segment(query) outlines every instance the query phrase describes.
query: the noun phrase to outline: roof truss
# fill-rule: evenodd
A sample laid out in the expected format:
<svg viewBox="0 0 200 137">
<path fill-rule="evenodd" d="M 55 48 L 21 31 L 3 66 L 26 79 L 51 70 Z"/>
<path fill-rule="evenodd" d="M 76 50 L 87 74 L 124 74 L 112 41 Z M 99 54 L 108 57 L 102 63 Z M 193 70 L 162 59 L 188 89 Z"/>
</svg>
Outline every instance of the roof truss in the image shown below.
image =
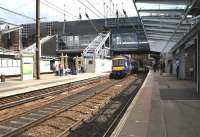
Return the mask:
<svg viewBox="0 0 200 137">
<path fill-rule="evenodd" d="M 170 42 L 176 42 L 181 39 L 181 37 L 188 32 L 191 27 L 191 22 L 188 21 L 190 18 L 187 17 L 191 5 L 192 7 L 196 0 L 190 1 L 192 0 L 133 0 L 136 5 L 136 6 L 140 6 L 140 8 L 135 8 L 140 10 L 137 10 L 137 11 L 141 17 L 145 32 L 146 32 L 147 39 L 150 40 L 165 41 L 167 46 L 163 46 L 166 48 Z M 146 3 L 143 7 L 142 3 Z M 164 5 L 162 4 L 167 4 L 168 6 Z M 158 46 L 160 46 L 159 43 Z M 171 44 L 170 47 L 171 49 Z"/>
</svg>

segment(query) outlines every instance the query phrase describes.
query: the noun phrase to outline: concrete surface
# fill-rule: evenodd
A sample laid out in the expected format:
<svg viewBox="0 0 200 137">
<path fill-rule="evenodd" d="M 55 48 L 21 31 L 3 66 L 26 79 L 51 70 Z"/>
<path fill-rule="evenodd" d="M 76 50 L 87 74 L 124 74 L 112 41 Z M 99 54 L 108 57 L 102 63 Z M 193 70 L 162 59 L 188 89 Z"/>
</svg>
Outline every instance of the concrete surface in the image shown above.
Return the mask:
<svg viewBox="0 0 200 137">
<path fill-rule="evenodd" d="M 108 75 L 108 73 L 81 73 L 77 75 L 55 76 L 55 74 L 49 74 L 41 75 L 41 79 L 39 80 L 31 80 L 21 81 L 20 78 L 10 78 L 5 81 L 7 82 L 1 83 L 0 84 L 0 97 L 10 96 L 13 95 L 21 93 L 30 92 L 28 91 L 36 90 L 49 87 L 63 84 L 71 82 L 78 81 L 86 79 L 95 77 L 100 76 Z"/>
<path fill-rule="evenodd" d="M 123 125 L 122 120 L 117 126 L 122 128 L 116 128 L 113 133 L 112 137 L 200 137 L 200 97 L 196 93 L 196 84 L 193 82 L 181 80 L 176 80 L 175 76 L 164 75 L 160 76 L 159 73 L 155 73 L 151 70 L 145 81 L 139 92 L 139 96 L 137 100 L 134 99 L 132 104 L 132 110 L 126 110 L 131 112 L 127 115 L 125 113 L 126 120 Z"/>
</svg>

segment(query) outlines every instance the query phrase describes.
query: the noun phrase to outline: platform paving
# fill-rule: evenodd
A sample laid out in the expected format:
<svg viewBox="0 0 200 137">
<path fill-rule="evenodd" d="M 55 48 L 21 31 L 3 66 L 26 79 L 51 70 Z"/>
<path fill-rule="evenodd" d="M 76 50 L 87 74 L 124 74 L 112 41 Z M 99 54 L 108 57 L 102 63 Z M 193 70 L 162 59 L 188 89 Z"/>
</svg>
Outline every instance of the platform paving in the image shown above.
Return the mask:
<svg viewBox="0 0 200 137">
<path fill-rule="evenodd" d="M 122 119 L 113 133 L 111 137 L 173 137 L 200 137 L 200 96 L 196 95 L 195 83 L 190 81 L 178 80 L 173 76 L 168 75 L 164 75 L 160 76 L 159 73 L 155 73 L 151 71 L 148 76 L 140 90 L 137 96 L 138 96 L 136 100 L 135 98 L 132 103 Z"/>
<path fill-rule="evenodd" d="M 53 86 L 60 85 L 66 83 L 83 80 L 86 79 L 95 77 L 100 76 L 108 75 L 108 73 L 80 73 L 76 75 L 59 76 L 55 76 L 55 74 L 45 74 L 41 75 L 41 79 L 39 80 L 33 79 L 35 80 L 29 80 L 21 81 L 20 78 L 10 78 L 6 79 L 6 82 L 0 83 L 0 98 L 2 97 L 9 96 L 21 93 L 30 92 L 28 91 L 36 90 Z"/>
</svg>

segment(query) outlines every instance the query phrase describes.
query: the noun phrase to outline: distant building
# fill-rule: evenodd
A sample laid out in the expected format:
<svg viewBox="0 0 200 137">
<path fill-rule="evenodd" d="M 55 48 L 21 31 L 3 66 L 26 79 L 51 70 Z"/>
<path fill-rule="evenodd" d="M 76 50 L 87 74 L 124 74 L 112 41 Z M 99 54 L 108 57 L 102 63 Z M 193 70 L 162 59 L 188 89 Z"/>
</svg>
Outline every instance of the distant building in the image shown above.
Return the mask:
<svg viewBox="0 0 200 137">
<path fill-rule="evenodd" d="M 19 44 L 21 40 L 20 37 L 20 32 L 22 27 L 19 26 L 14 24 L 9 23 L 4 21 L 0 21 L 0 47 L 8 49 L 15 51 L 19 51 L 20 47 L 18 46 L 21 44 Z"/>
</svg>

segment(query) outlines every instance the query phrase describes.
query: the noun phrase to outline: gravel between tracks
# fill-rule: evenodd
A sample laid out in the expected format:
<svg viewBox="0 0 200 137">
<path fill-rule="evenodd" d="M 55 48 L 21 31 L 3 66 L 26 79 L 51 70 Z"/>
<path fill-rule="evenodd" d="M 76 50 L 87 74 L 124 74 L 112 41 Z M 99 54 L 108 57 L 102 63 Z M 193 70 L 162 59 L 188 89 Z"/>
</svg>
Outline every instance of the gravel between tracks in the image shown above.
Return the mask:
<svg viewBox="0 0 200 137">
<path fill-rule="evenodd" d="M 67 96 L 73 95 L 81 92 L 91 88 L 98 85 L 103 84 L 109 81 L 108 79 L 103 81 L 102 81 L 98 83 L 91 84 L 75 89 L 74 89 L 70 91 L 63 92 L 61 95 L 53 96 L 46 97 L 46 98 L 31 102 L 24 104 L 11 108 L 5 109 L 1 111 L 0 112 L 0 122 L 1 122 L 16 116 L 19 115 L 20 115 L 27 112 L 28 111 L 32 111 L 30 110 L 37 109 L 39 107 L 45 106 L 46 105 L 52 102 L 54 102 L 63 98 Z"/>
<path fill-rule="evenodd" d="M 131 82 L 136 78 L 132 76 L 130 76 L 124 80 L 120 83 L 116 84 L 118 85 L 113 86 L 99 94 L 98 94 L 91 98 L 67 110 L 52 118 L 45 121 L 41 124 L 29 129 L 20 135 L 15 136 L 17 137 L 55 137 L 67 129 L 72 128 L 72 129 L 81 124 L 95 116 L 98 112 L 110 102 L 112 98 L 113 98 L 120 94 L 124 89 L 128 87 Z"/>
</svg>

